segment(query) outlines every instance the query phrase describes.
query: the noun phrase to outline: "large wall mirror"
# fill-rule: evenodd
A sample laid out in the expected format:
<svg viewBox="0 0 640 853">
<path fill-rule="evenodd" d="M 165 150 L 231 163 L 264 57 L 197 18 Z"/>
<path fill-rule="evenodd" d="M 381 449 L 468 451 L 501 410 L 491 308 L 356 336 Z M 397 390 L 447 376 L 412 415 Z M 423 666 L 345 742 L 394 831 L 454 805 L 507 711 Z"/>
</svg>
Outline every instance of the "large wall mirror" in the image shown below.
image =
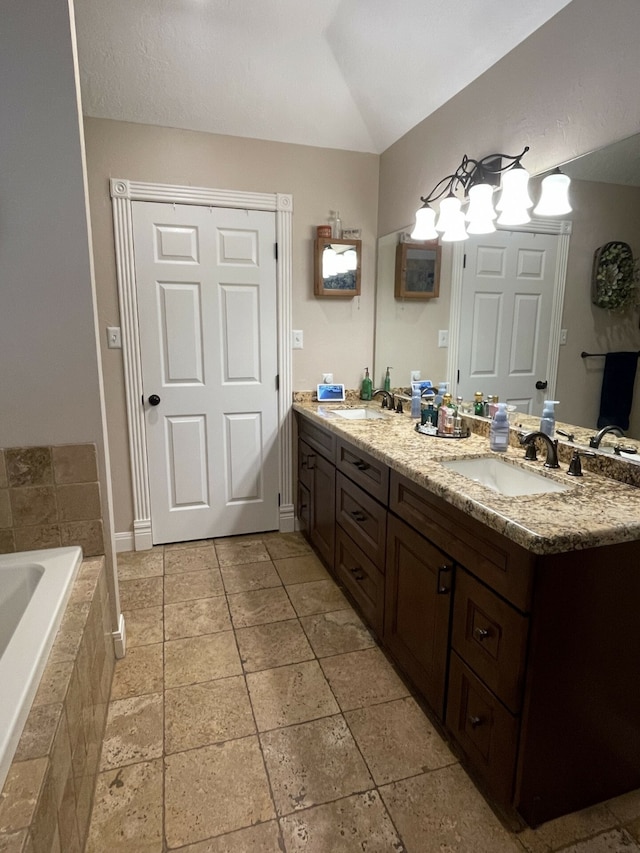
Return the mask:
<svg viewBox="0 0 640 853">
<path fill-rule="evenodd" d="M 591 276 L 594 251 L 606 242 L 620 240 L 630 244 L 636 258 L 640 258 L 640 134 L 559 166 L 573 179 L 570 192 L 573 212 L 565 218 L 572 223 L 565 262 L 564 295 L 558 313 L 565 343 L 552 342 L 557 360 L 557 375 L 554 394 L 561 404 L 557 407 L 557 420 L 595 429 L 598 414 L 605 358 L 581 358 L 581 352 L 603 353 L 619 350 L 640 350 L 639 309 L 616 313 L 594 306 L 591 302 Z M 407 386 L 411 370 L 420 370 L 424 379 L 456 381 L 456 368 L 448 363 L 448 348 L 441 343 L 464 331 L 463 322 L 451 328 L 451 308 L 452 279 L 463 274 L 460 268 L 465 254 L 471 253 L 483 238 L 471 238 L 454 251 L 453 244 L 442 246 L 439 298 L 423 302 L 394 298 L 394 271 L 396 247 L 403 233 L 409 232 L 413 226 L 409 223 L 406 228 L 379 238 L 376 298 L 374 384 L 381 384 L 386 366 L 392 366 L 392 381 L 395 386 Z M 634 400 L 628 435 L 640 439 L 640 377 L 636 376 Z M 503 352 L 511 352 L 514 344 L 512 330 L 506 330 L 498 343 Z M 543 400 L 549 397 L 549 390 L 541 390 L 533 399 L 532 414 L 539 416 Z M 488 378 L 483 393 L 500 393 L 500 389 L 492 389 Z M 533 382 L 546 377 L 531 376 Z"/>
</svg>

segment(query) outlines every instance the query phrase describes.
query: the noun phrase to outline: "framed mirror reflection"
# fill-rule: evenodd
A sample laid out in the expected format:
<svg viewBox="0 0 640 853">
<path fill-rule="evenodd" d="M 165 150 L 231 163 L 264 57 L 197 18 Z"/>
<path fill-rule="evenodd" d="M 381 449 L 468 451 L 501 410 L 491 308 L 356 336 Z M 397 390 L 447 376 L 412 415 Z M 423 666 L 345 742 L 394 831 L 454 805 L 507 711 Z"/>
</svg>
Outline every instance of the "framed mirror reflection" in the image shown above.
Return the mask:
<svg viewBox="0 0 640 853">
<path fill-rule="evenodd" d="M 440 266 L 441 249 L 438 241 L 425 241 L 399 242 L 396 249 L 395 285 L 394 294 L 396 298 L 423 299 L 437 298 L 439 294 Z"/>
<path fill-rule="evenodd" d="M 350 298 L 360 295 L 361 289 L 361 240 L 325 238 L 316 238 L 314 252 L 314 296 L 319 297 L 327 297 Z"/>
</svg>

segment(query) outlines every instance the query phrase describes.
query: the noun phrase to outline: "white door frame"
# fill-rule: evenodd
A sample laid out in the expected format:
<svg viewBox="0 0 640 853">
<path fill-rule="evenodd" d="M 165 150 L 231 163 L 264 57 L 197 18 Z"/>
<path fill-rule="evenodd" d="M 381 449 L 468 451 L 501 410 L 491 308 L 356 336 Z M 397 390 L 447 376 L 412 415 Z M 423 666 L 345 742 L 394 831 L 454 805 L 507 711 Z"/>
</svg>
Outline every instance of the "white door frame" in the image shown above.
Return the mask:
<svg viewBox="0 0 640 853">
<path fill-rule="evenodd" d="M 562 315 L 565 291 L 569 244 L 572 225 L 571 220 L 533 219 L 529 223 L 511 227 L 497 228 L 502 231 L 536 233 L 558 235 L 558 248 L 549 340 L 547 381 L 549 398 L 555 398 L 558 365 Z M 462 291 L 464 268 L 465 242 L 461 241 L 453 244 L 451 279 L 452 283 L 449 325 L 449 345 L 447 363 L 447 372 L 451 385 L 451 393 L 455 398 L 457 387 L 457 374 L 459 358 L 460 329 L 462 302 Z"/>
<path fill-rule="evenodd" d="M 293 198 L 291 194 L 246 192 L 141 182 L 124 179 L 110 179 L 114 226 L 116 262 L 121 324 L 130 458 L 134 506 L 133 538 L 135 551 L 152 548 L 149 480 L 147 463 L 146 428 L 142 399 L 143 393 L 131 204 L 135 201 L 163 202 L 253 210 L 271 211 L 276 214 L 276 240 L 278 247 L 278 260 L 276 269 L 279 391 L 278 397 L 279 473 L 280 504 L 279 509 L 280 532 L 294 531 L 295 517 L 293 498 L 291 409 L 292 401 L 292 363 L 290 346 L 292 319 L 292 226 Z"/>
</svg>

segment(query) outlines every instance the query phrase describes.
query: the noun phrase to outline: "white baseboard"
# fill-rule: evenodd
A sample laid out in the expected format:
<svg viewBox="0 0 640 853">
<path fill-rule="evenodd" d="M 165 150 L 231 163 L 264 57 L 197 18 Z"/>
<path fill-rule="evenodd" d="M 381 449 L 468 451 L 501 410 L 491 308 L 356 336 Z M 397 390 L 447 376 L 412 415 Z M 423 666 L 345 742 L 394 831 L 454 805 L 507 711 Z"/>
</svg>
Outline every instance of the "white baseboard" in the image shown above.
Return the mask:
<svg viewBox="0 0 640 853">
<path fill-rule="evenodd" d="M 115 533 L 115 546 L 116 552 L 133 551 L 134 549 L 134 537 L 132 532 L 121 532 L 119 533 Z"/>
</svg>

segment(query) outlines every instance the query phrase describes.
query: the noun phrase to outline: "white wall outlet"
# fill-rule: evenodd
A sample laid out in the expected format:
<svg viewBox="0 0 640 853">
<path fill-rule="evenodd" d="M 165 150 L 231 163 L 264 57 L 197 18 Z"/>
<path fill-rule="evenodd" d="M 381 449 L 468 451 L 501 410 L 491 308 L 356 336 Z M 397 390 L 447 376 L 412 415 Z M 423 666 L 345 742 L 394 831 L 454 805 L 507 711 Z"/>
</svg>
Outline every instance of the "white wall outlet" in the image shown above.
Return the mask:
<svg viewBox="0 0 640 853">
<path fill-rule="evenodd" d="M 567 329 L 561 329 L 560 334 L 560 345 L 565 345 L 567 342 Z"/>
<path fill-rule="evenodd" d="M 106 331 L 107 335 L 107 342 L 108 348 L 117 349 L 122 348 L 121 331 L 120 327 L 107 327 Z"/>
<path fill-rule="evenodd" d="M 444 348 L 448 347 L 448 330 L 438 330 L 438 348 Z"/>
<path fill-rule="evenodd" d="M 324 384 L 333 384 L 334 380 L 333 377 L 333 373 L 324 373 L 322 374 L 323 378 L 322 380 Z"/>
<path fill-rule="evenodd" d="M 421 371 L 419 370 L 411 370 L 411 382 L 416 382 L 421 380 Z"/>
<path fill-rule="evenodd" d="M 292 330 L 292 349 L 303 349 L 303 330 Z"/>
</svg>

